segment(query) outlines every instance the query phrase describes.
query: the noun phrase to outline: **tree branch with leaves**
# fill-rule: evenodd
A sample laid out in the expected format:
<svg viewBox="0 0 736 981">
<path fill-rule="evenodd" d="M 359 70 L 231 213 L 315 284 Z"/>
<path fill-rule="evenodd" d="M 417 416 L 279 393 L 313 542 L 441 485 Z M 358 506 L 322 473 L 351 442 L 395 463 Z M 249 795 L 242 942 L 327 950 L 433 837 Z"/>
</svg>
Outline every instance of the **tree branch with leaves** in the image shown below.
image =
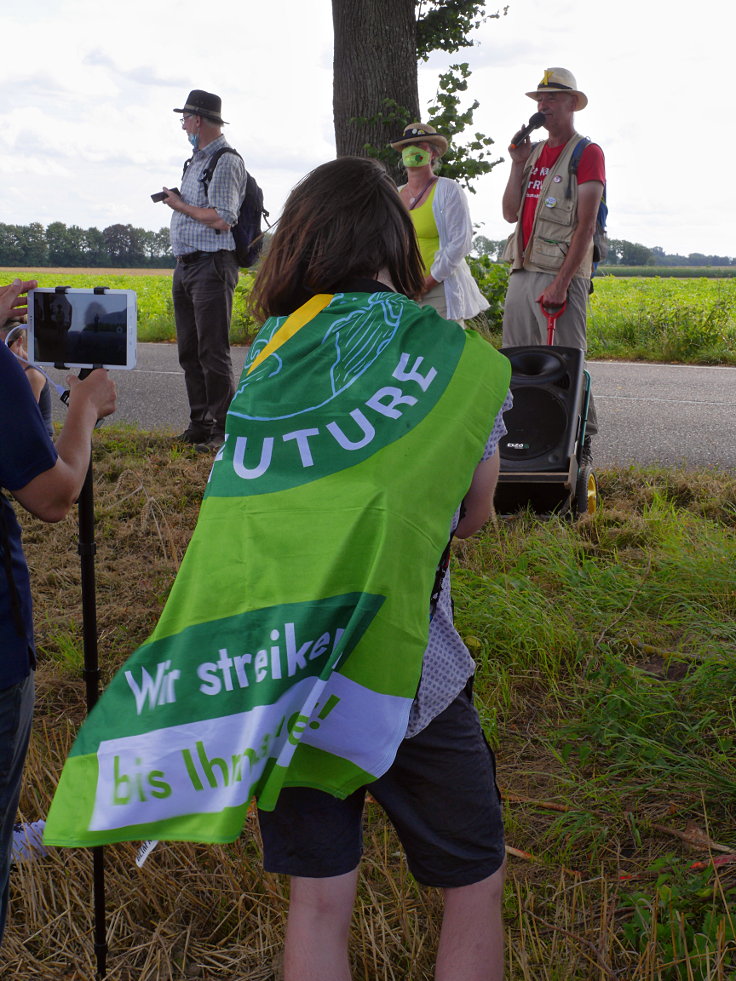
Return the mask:
<svg viewBox="0 0 736 981">
<path fill-rule="evenodd" d="M 472 189 L 471 183 L 502 161 L 489 159 L 493 139 L 477 131 L 462 143 L 461 137 L 472 125 L 477 99 L 463 109 L 461 100 L 468 89 L 469 63 L 454 64 L 440 76 L 437 95 L 425 114 L 420 112 L 417 79 L 417 61 L 426 61 L 433 51 L 455 52 L 476 43 L 471 34 L 487 20 L 502 17 L 508 8 L 489 14 L 479 0 L 361 0 L 332 0 L 335 41 L 333 99 L 337 155 L 369 155 L 384 160 L 395 178 L 400 178 L 396 153 L 387 146 L 411 121 L 422 118 L 448 137 L 452 145 L 443 158 L 442 173 Z"/>
</svg>

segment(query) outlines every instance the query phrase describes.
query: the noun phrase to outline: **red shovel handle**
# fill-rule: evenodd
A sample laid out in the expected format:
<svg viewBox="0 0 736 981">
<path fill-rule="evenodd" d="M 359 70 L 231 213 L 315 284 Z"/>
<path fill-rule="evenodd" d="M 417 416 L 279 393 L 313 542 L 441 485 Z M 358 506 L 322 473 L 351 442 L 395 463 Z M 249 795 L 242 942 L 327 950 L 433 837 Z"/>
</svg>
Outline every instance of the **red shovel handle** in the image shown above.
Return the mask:
<svg viewBox="0 0 736 981">
<path fill-rule="evenodd" d="M 555 327 L 555 321 L 565 310 L 567 305 L 566 301 L 562 304 L 553 306 L 544 304 L 542 295 L 537 300 L 543 313 L 547 320 L 547 343 L 550 347 L 553 343 Z"/>
</svg>

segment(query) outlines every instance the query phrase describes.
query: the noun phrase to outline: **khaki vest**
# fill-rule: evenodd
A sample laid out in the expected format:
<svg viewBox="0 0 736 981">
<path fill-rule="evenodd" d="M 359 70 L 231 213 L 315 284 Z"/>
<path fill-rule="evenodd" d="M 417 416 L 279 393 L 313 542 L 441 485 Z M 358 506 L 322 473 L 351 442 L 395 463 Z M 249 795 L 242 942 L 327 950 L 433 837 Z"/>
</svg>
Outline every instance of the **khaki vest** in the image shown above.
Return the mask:
<svg viewBox="0 0 736 981">
<path fill-rule="evenodd" d="M 575 132 L 566 145 L 555 164 L 543 181 L 532 228 L 531 236 L 523 253 L 521 249 L 522 221 L 521 216 L 530 174 L 546 143 L 541 141 L 532 151 L 523 171 L 522 181 L 523 195 L 516 228 L 508 240 L 503 258 L 512 263 L 512 270 L 524 268 L 531 271 L 556 273 L 564 260 L 577 224 L 578 183 L 575 178 L 570 178 L 569 165 L 575 147 L 582 137 Z M 589 246 L 574 276 L 590 279 L 593 256 L 593 242 L 592 237 Z M 555 181 L 556 175 L 561 180 Z"/>
</svg>

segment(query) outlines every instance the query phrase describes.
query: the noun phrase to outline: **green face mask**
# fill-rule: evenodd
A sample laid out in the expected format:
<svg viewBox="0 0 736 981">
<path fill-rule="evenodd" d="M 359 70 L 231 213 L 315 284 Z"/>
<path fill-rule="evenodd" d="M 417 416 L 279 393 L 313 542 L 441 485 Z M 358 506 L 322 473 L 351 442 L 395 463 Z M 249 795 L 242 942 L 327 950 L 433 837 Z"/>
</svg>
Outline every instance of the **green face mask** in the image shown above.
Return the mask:
<svg viewBox="0 0 736 981">
<path fill-rule="evenodd" d="M 402 148 L 402 160 L 405 167 L 421 167 L 431 162 L 431 152 L 414 145 L 410 145 Z"/>
</svg>

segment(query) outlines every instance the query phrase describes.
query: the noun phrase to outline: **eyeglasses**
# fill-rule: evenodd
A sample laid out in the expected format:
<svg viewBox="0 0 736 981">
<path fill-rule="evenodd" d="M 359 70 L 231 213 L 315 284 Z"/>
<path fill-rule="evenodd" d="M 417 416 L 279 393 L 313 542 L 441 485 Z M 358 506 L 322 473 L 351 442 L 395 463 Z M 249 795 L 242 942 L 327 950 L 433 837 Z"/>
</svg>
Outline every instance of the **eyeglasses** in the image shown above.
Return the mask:
<svg viewBox="0 0 736 981">
<path fill-rule="evenodd" d="M 184 126 L 186 120 L 193 117 L 191 116 L 195 115 L 191 113 L 187 113 L 182 115 L 181 121 L 181 125 Z"/>
</svg>

